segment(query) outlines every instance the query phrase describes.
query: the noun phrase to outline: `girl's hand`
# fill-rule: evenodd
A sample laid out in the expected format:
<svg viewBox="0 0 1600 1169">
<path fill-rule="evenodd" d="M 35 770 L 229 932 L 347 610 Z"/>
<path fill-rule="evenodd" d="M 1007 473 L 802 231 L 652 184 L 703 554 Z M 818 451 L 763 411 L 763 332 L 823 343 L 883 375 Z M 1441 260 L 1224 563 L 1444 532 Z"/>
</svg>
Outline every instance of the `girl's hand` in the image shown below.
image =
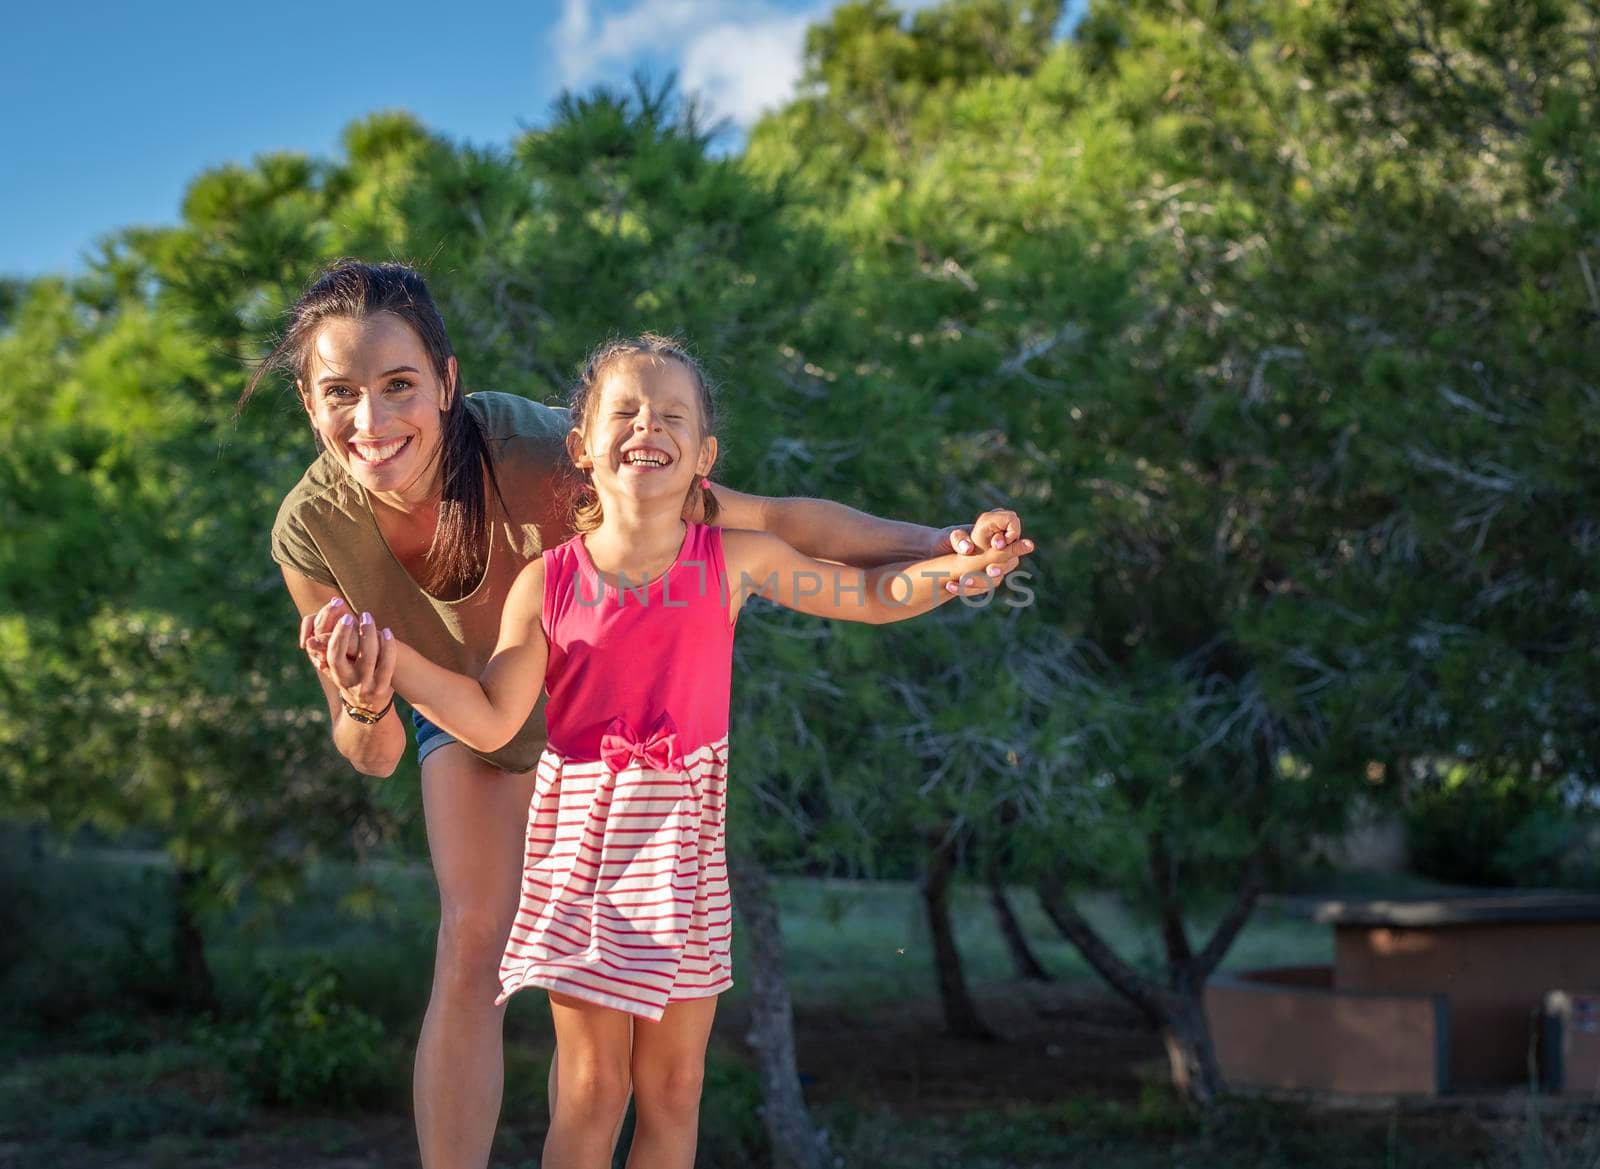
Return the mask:
<svg viewBox="0 0 1600 1169">
<path fill-rule="evenodd" d="M 395 644 L 391 637 L 382 636 L 369 613 L 362 613 L 358 621 L 354 614 L 345 612 L 336 618 L 329 633 L 314 633 L 306 639 L 306 651 L 315 663 L 320 656 L 323 662 L 322 668 L 337 687 L 343 700 L 350 706 L 369 711 L 377 711 L 386 708 L 393 695 L 392 677 L 395 663 Z"/>
<path fill-rule="evenodd" d="M 979 595 L 991 590 L 1020 564 L 1020 556 L 1034 550 L 1034 541 L 1022 538 L 1022 523 L 1016 513 L 1008 509 L 992 509 L 979 515 L 970 530 L 959 527 L 949 529 L 940 545 L 933 551 L 935 556 L 954 554 L 974 557 L 974 572 L 963 575 L 959 583 L 951 581 L 944 586 L 947 592 L 968 596 Z M 989 558 L 988 553 L 1015 547 L 1015 554 L 1002 558 Z"/>
</svg>

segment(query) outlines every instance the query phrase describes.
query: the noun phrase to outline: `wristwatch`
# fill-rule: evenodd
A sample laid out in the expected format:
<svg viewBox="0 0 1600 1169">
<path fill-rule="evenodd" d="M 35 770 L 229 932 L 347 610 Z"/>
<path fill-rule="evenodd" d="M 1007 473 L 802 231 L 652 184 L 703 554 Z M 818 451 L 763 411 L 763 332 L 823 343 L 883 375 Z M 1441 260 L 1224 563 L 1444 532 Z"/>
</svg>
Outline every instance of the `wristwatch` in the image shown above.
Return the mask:
<svg viewBox="0 0 1600 1169">
<path fill-rule="evenodd" d="M 394 703 L 394 698 L 392 693 L 390 700 L 382 709 L 375 712 L 353 705 L 340 693 L 340 701 L 345 715 L 354 721 L 366 725 L 372 725 L 380 722 L 392 708 Z"/>
</svg>

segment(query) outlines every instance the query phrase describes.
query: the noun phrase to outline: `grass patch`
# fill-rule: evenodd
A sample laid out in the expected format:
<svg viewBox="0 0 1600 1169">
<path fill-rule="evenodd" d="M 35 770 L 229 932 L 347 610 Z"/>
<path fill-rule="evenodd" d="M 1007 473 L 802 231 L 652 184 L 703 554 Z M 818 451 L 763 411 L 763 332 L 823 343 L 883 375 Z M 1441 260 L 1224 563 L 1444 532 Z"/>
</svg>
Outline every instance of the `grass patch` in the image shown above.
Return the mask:
<svg viewBox="0 0 1600 1169">
<path fill-rule="evenodd" d="M 33 1058 L 11 1068 L 0 1081 L 0 1138 L 9 1141 L 82 1143 L 102 1148 L 142 1143 L 159 1135 L 213 1137 L 237 1133 L 247 1124 L 248 1112 L 230 1092 L 225 1072 L 198 1046 L 166 1043 L 142 1051 L 110 1054 L 75 1052 Z"/>
<path fill-rule="evenodd" d="M 410 1060 L 431 976 L 437 909 L 432 878 L 423 865 L 319 866 L 291 908 L 246 904 L 206 927 L 222 1015 L 206 1022 L 178 1013 L 158 991 L 169 967 L 170 874 L 159 858 L 50 853 L 0 862 L 0 930 L 6 935 L 0 997 L 0 1163 L 21 1150 L 28 1165 L 97 1169 L 135 1164 L 174 1169 L 254 1169 L 289 1164 L 313 1169 L 414 1163 L 415 1152 L 406 1099 Z M 920 898 L 911 883 L 784 879 L 773 882 L 784 922 L 792 995 L 806 1021 L 830 1026 L 827 1068 L 859 1063 L 865 1078 L 829 1095 L 817 1111 L 843 1164 L 881 1169 L 1006 1169 L 1074 1165 L 1111 1169 L 1358 1169 L 1600 1169 L 1600 1128 L 1530 1116 L 1486 1125 L 1468 1116 L 1325 1115 L 1293 1105 L 1234 1103 L 1203 1125 L 1145 1071 L 1110 1092 L 1102 1063 L 1089 1051 L 1033 1051 L 1039 1092 L 1013 1094 L 985 1077 L 1027 1054 L 1027 1041 L 990 1049 L 984 1061 L 939 1041 L 929 939 Z M 765 1156 L 757 1080 L 734 1027 L 747 981 L 730 998 L 707 1068 L 701 1169 L 761 1169 Z M 505 1105 L 494 1165 L 517 1169 L 538 1164 L 552 1035 L 544 996 L 518 995 L 508 1015 Z M 954 919 L 968 977 L 981 1007 L 1029 1009 L 983 887 L 962 884 L 953 891 Z M 1228 958 L 1233 967 L 1330 961 L 1331 932 L 1280 906 L 1258 911 Z M 1105 993 L 1076 952 L 1055 934 L 1030 890 L 1016 889 L 1012 903 L 1041 960 L 1072 996 Z M 1156 932 L 1110 895 L 1089 895 L 1079 905 L 1118 951 L 1148 971 L 1160 963 Z M 306 1089 L 257 1091 L 231 1062 L 240 1052 L 275 1050 L 279 1079 Z M 923 1082 L 877 1098 L 856 1088 L 920 1058 Z M 1090 1038 L 1116 1019 L 1072 1008 L 1038 1023 Z M 340 1105 L 332 1085 L 352 1082 L 352 1066 L 370 1085 Z M 1051 1070 L 1071 1065 L 1086 1070 L 1074 1080 Z M 736 928 L 736 968 L 746 963 Z M 898 1028 L 887 1042 L 882 1019 Z"/>
<path fill-rule="evenodd" d="M 1559 1161 L 1524 1167 L 1509 1159 L 1505 1140 L 1469 1121 L 1442 1122 L 1377 1115 L 1320 1116 L 1289 1105 L 1231 1104 L 1205 1125 L 1196 1120 L 1164 1089 L 1153 1089 L 1132 1105 L 1076 1096 L 1056 1106 L 975 1112 L 959 1116 L 922 1118 L 913 1126 L 893 1112 L 857 1113 L 843 1107 L 828 1114 L 835 1149 L 846 1165 L 891 1169 L 1063 1169 L 1069 1165 L 1105 1169 L 1403 1169 L 1566 1169 Z"/>
<path fill-rule="evenodd" d="M 791 992 L 798 1007 L 864 1010 L 914 997 L 931 998 L 936 995 L 930 939 L 921 898 L 911 883 L 780 878 L 773 882 L 782 915 Z M 1330 930 L 1280 908 L 1264 908 L 1255 914 L 1229 953 L 1225 968 L 1332 962 L 1332 939 Z M 985 888 L 958 883 L 950 901 L 965 972 L 975 990 L 1010 982 L 1016 977 Z M 1113 894 L 1092 894 L 1078 898 L 1079 907 L 1117 952 L 1146 972 L 1159 972 L 1163 958 L 1156 926 L 1130 915 Z M 1099 987 L 1098 977 L 1047 919 L 1031 889 L 1011 889 L 1008 897 L 1037 957 L 1057 979 Z M 1211 925 L 1210 918 L 1198 917 L 1190 927 L 1197 938 Z M 739 967 L 736 930 L 735 967 Z"/>
</svg>

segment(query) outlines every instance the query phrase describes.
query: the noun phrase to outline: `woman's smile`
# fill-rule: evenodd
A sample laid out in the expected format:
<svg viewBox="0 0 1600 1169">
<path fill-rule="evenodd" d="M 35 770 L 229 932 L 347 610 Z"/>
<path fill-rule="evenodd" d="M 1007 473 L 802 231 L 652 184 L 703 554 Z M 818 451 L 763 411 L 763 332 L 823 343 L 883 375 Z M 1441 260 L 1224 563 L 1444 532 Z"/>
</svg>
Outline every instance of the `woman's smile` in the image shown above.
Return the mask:
<svg viewBox="0 0 1600 1169">
<path fill-rule="evenodd" d="M 381 467 L 393 461 L 412 441 L 409 435 L 385 440 L 352 440 L 346 445 L 353 458 L 360 461 L 370 468 Z"/>
</svg>

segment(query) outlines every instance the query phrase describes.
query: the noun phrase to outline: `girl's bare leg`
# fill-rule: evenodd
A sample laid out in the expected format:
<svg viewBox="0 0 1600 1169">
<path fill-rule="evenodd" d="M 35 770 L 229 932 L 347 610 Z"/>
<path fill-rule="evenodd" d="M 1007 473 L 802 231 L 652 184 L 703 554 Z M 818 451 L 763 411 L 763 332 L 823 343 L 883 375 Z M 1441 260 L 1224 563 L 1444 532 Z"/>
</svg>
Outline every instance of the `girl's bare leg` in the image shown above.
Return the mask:
<svg viewBox="0 0 1600 1169">
<path fill-rule="evenodd" d="M 544 1169 L 608 1169 L 629 1094 L 629 1063 L 634 1021 L 627 1013 L 551 991 L 549 997 L 560 1057 L 553 1065 L 556 1087 L 552 1100 L 552 1115 L 541 1162 Z"/>
<path fill-rule="evenodd" d="M 627 1164 L 629 1169 L 693 1169 L 706 1050 L 717 1002 L 715 997 L 670 1002 L 659 1022 L 636 1019 L 631 1067 L 635 1102 L 635 1130 Z"/>
<path fill-rule="evenodd" d="M 448 744 L 431 752 L 422 765 L 422 792 L 430 854 L 439 889 L 441 914 L 432 991 L 418 1044 L 414 1074 L 414 1106 L 423 1169 L 482 1169 L 487 1165 L 501 1105 L 504 1078 L 502 1034 L 504 1007 L 495 1007 L 500 959 L 519 900 L 527 812 L 535 773 L 507 773 L 482 762 L 458 744 Z"/>
<path fill-rule="evenodd" d="M 557 1108 L 559 1048 L 552 1051 L 550 1067 L 547 1079 L 548 1115 L 553 1118 Z M 618 1117 L 616 1127 L 611 1138 L 613 1155 L 626 1117 L 626 1106 Z"/>
</svg>

